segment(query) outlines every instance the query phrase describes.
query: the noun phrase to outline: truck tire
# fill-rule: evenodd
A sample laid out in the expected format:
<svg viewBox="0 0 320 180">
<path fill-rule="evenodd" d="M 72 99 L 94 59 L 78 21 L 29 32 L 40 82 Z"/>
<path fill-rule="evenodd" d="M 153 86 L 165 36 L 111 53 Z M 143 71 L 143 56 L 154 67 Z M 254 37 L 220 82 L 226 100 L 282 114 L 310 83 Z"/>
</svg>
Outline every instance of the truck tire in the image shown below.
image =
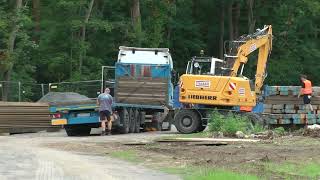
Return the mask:
<svg viewBox="0 0 320 180">
<path fill-rule="evenodd" d="M 130 123 L 129 114 L 126 108 L 124 108 L 120 113 L 120 119 L 122 123 L 122 127 L 121 127 L 120 131 L 122 134 L 126 134 L 129 133 L 129 129 Z"/>
<path fill-rule="evenodd" d="M 135 113 L 134 109 L 129 109 L 130 124 L 129 129 L 129 133 L 134 133 L 135 129 Z"/>
<path fill-rule="evenodd" d="M 136 133 L 140 133 L 140 122 L 141 118 L 140 120 L 140 114 L 139 110 L 135 110 L 135 128 L 134 132 Z"/>
<path fill-rule="evenodd" d="M 89 136 L 91 131 L 91 127 L 83 125 L 65 125 L 64 127 L 66 132 L 68 136 Z"/>
<path fill-rule="evenodd" d="M 178 111 L 174 118 L 174 123 L 176 127 L 179 132 L 185 134 L 194 133 L 198 131 L 199 129 L 199 124 L 201 124 L 201 120 L 197 112 L 194 111 L 189 109 L 183 109 L 179 111 Z"/>
</svg>

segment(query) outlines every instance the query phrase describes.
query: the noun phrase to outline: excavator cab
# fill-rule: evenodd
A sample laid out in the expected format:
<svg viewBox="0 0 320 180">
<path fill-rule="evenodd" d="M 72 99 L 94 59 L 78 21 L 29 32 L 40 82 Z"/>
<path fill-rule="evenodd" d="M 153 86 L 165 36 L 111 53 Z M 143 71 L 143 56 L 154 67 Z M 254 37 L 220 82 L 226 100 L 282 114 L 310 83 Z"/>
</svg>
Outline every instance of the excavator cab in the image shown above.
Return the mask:
<svg viewBox="0 0 320 180">
<path fill-rule="evenodd" d="M 221 70 L 223 66 L 224 62 L 223 60 L 211 57 L 197 57 L 195 56 L 188 62 L 187 66 L 185 75 L 186 74 L 201 75 L 216 75 L 221 74 Z"/>
</svg>

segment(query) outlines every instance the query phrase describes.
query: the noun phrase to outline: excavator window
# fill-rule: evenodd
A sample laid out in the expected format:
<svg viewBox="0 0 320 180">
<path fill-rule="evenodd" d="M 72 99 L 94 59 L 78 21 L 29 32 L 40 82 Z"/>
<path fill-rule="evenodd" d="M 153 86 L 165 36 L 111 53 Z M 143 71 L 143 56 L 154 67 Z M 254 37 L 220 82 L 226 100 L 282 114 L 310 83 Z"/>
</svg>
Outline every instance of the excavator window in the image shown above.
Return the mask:
<svg viewBox="0 0 320 180">
<path fill-rule="evenodd" d="M 224 61 L 222 60 L 210 57 L 193 57 L 188 63 L 186 72 L 187 74 L 202 75 L 220 75 L 221 69 L 223 66 Z"/>
</svg>

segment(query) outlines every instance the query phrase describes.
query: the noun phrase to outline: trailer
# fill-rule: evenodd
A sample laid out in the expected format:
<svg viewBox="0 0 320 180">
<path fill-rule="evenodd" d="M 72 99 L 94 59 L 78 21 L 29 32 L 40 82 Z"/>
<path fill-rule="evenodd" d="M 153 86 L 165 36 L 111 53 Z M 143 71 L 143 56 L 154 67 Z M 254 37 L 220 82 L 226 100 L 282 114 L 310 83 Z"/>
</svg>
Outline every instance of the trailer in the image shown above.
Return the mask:
<svg viewBox="0 0 320 180">
<path fill-rule="evenodd" d="M 118 59 L 114 67 L 115 70 L 113 84 L 103 78 L 100 93 L 106 87 L 110 88 L 114 98 L 113 111 L 113 129 L 122 133 L 137 133 L 141 131 L 158 130 L 170 130 L 171 126 L 171 120 L 173 116 L 173 64 L 169 49 L 165 48 L 144 48 L 126 47 L 120 46 Z M 66 104 L 58 106 L 51 106 L 50 110 L 52 114 L 52 125 L 63 125 L 68 135 L 68 136 L 89 135 L 92 128 L 100 127 L 99 115 L 95 101 L 87 103 Z"/>
</svg>

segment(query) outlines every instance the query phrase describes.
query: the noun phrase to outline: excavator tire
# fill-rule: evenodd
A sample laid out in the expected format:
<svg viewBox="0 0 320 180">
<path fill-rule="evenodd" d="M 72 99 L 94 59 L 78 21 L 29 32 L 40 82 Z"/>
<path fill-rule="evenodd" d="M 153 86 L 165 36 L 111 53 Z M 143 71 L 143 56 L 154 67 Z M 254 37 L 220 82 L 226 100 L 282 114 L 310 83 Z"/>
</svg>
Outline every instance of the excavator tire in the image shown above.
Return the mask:
<svg viewBox="0 0 320 180">
<path fill-rule="evenodd" d="M 182 110 L 178 111 L 174 118 L 174 123 L 177 129 L 180 133 L 187 134 L 194 133 L 199 131 L 199 124 L 201 124 L 201 120 L 199 114 L 196 112 L 192 110 L 188 109 L 180 109 Z"/>
</svg>

